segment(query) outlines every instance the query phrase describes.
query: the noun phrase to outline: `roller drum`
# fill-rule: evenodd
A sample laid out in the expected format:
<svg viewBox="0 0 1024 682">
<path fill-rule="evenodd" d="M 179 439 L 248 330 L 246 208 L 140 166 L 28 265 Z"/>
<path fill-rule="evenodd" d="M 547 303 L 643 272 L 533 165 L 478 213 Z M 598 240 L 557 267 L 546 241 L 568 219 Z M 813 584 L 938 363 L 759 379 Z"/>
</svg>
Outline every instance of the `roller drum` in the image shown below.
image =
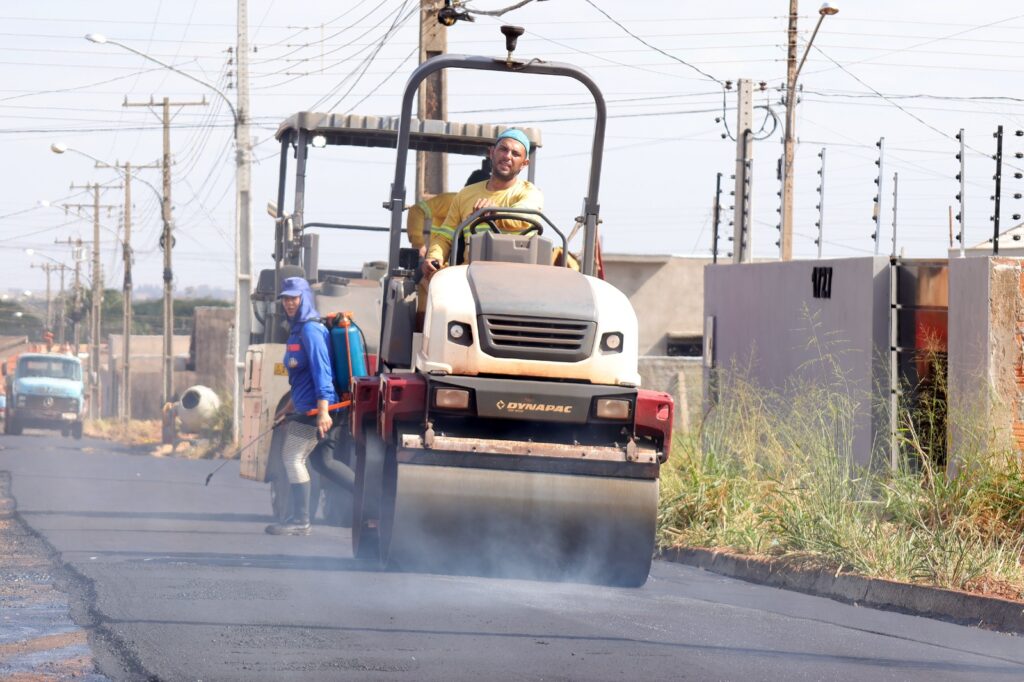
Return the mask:
<svg viewBox="0 0 1024 682">
<path fill-rule="evenodd" d="M 641 586 L 647 579 L 654 549 L 658 493 L 658 480 L 607 477 L 402 463 L 398 465 L 394 513 L 387 532 L 390 540 L 387 558 L 389 566 L 402 570 L 421 570 L 543 579 L 558 579 L 630 586 Z"/>
</svg>

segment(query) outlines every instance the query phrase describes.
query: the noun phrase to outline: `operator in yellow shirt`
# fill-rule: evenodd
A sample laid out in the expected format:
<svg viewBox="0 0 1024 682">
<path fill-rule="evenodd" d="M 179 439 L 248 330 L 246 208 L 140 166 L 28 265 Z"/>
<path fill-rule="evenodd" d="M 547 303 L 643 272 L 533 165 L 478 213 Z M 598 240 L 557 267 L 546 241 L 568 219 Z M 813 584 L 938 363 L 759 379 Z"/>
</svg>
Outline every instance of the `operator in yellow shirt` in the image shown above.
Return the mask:
<svg viewBox="0 0 1024 682">
<path fill-rule="evenodd" d="M 446 264 L 451 250 L 456 228 L 475 211 L 485 207 L 504 208 L 525 208 L 543 210 L 543 195 L 537 187 L 528 181 L 517 178 L 519 173 L 529 165 L 530 140 L 522 130 L 509 129 L 499 135 L 489 153 L 491 164 L 491 174 L 489 180 L 466 186 L 457 193 L 442 225 L 432 228 L 429 247 L 422 266 L 425 277 L 429 278 L 442 266 Z M 529 227 L 529 223 L 513 220 L 499 220 L 496 224 L 499 229 L 506 232 L 518 232 Z"/>
</svg>

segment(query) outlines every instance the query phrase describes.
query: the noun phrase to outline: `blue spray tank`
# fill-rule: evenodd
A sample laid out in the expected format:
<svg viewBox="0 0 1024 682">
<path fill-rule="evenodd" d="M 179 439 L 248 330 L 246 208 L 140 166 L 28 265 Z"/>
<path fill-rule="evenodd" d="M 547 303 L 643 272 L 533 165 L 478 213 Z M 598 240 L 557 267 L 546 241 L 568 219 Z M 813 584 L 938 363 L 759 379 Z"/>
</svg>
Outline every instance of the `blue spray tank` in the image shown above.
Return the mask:
<svg viewBox="0 0 1024 682">
<path fill-rule="evenodd" d="M 365 342 L 362 333 L 349 312 L 343 312 L 328 316 L 328 325 L 330 335 L 330 349 L 336 387 L 340 394 L 351 392 L 352 379 L 369 375 Z"/>
</svg>

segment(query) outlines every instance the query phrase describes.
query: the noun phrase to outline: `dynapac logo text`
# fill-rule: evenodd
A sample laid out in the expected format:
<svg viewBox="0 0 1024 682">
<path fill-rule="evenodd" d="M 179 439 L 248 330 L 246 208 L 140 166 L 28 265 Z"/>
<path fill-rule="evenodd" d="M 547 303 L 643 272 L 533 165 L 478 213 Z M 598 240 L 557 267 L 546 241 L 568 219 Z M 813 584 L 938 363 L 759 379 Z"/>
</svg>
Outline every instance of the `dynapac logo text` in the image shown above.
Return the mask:
<svg viewBox="0 0 1024 682">
<path fill-rule="evenodd" d="M 571 414 L 573 409 L 572 405 L 545 404 L 539 403 L 517 402 L 507 402 L 499 400 L 495 405 L 498 409 L 510 412 L 546 412 L 564 414 Z"/>
</svg>

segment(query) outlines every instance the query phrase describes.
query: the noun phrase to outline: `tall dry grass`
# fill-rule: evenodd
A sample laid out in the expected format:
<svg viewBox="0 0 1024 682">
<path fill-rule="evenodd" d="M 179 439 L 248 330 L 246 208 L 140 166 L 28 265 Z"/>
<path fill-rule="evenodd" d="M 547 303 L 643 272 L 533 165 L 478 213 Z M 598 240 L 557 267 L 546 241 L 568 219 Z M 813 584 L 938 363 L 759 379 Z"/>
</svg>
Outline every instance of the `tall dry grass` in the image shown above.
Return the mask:
<svg viewBox="0 0 1024 682">
<path fill-rule="evenodd" d="M 89 437 L 104 439 L 135 446 L 159 444 L 161 438 L 161 420 L 131 420 L 126 423 L 116 418 L 96 420 L 85 420 L 83 427 L 83 433 Z"/>
<path fill-rule="evenodd" d="M 990 448 L 957 453 L 955 475 L 945 469 L 945 435 L 937 425 L 945 423 L 944 385 L 928 385 L 931 397 L 917 394 L 914 406 L 899 409 L 898 465 L 856 466 L 852 459 L 853 415 L 871 397 L 846 383 L 839 373 L 816 385 L 793 385 L 779 391 L 766 390 L 747 379 L 745 372 L 733 370 L 715 376 L 721 399 L 696 432 L 678 436 L 669 463 L 663 467 L 659 535 L 661 545 L 729 548 L 737 552 L 787 558 L 874 577 L 991 593 L 1024 600 L 1024 465 L 1018 453 Z M 816 361 L 832 362 L 825 348 Z"/>
</svg>

